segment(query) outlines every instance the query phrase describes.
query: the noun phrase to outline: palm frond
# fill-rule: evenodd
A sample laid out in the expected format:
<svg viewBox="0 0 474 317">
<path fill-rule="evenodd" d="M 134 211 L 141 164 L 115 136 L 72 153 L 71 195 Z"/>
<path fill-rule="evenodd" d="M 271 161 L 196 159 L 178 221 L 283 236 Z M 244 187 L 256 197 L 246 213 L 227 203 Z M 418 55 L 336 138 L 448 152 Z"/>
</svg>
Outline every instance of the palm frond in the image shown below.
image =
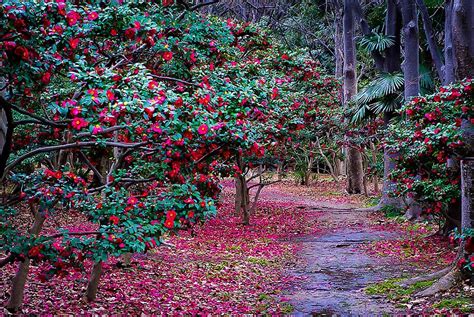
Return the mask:
<svg viewBox="0 0 474 317">
<path fill-rule="evenodd" d="M 420 84 L 421 88 L 423 88 L 427 90 L 431 90 L 434 89 L 435 85 L 431 69 L 430 69 L 426 66 L 422 64 L 420 64 Z"/>
<path fill-rule="evenodd" d="M 354 97 L 353 102 L 358 105 L 372 103 L 374 100 L 382 98 L 388 95 L 393 94 L 400 91 L 404 84 L 404 79 L 402 73 L 382 73 L 370 83 Z"/>
<path fill-rule="evenodd" d="M 365 48 L 368 52 L 372 52 L 377 51 L 381 52 L 394 45 L 395 43 L 393 36 L 389 36 L 379 33 L 373 32 L 369 35 L 368 35 L 361 37 L 359 41 L 359 45 L 363 48 Z"/>
</svg>

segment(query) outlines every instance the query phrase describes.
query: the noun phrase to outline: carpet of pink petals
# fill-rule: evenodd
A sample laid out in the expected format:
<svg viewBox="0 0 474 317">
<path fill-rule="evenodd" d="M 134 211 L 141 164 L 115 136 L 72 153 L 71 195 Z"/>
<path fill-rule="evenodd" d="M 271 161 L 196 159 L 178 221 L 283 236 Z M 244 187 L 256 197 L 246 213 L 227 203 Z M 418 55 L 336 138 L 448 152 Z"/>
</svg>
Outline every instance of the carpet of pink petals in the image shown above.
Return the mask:
<svg viewBox="0 0 474 317">
<path fill-rule="evenodd" d="M 151 252 L 134 256 L 130 268 L 116 268 L 117 259 L 111 259 L 105 266 L 99 289 L 97 300 L 92 303 L 86 303 L 83 298 L 91 263 L 86 264 L 87 272 L 73 272 L 65 277 L 52 279 L 46 282 L 40 282 L 37 277 L 40 267 L 32 266 L 29 280 L 26 287 L 24 304 L 22 312 L 26 314 L 102 314 L 106 313 L 139 314 L 167 313 L 172 314 L 213 314 L 276 313 L 285 312 L 288 306 L 278 295 L 292 279 L 284 273 L 285 264 L 294 260 L 298 245 L 291 241 L 291 236 L 317 232 L 313 214 L 296 209 L 291 203 L 275 203 L 264 198 L 260 201 L 257 215 L 252 215 L 251 226 L 243 226 L 239 217 L 233 216 L 233 195 L 227 190 L 224 195 L 219 217 L 209 221 L 204 225 L 196 230 L 196 236 L 192 237 L 190 233 L 183 233 L 178 236 L 167 238 L 167 242 L 175 245 L 175 248 L 161 247 Z M 1 270 L 0 287 L 6 290 L 0 294 L 2 300 L 7 300 L 8 285 L 17 265 L 9 265 Z M 81 224 L 81 230 L 87 230 L 88 224 Z"/>
<path fill-rule="evenodd" d="M 364 249 L 368 254 L 375 256 L 390 257 L 397 260 L 409 262 L 413 265 L 427 269 L 432 270 L 450 265 L 454 260 L 456 256 L 456 252 L 454 246 L 449 243 L 449 238 L 436 234 L 436 229 L 426 225 L 420 224 L 415 227 L 409 222 L 399 223 L 389 222 L 384 225 L 386 231 L 400 231 L 400 238 L 392 240 L 382 240 L 359 246 Z"/>
</svg>

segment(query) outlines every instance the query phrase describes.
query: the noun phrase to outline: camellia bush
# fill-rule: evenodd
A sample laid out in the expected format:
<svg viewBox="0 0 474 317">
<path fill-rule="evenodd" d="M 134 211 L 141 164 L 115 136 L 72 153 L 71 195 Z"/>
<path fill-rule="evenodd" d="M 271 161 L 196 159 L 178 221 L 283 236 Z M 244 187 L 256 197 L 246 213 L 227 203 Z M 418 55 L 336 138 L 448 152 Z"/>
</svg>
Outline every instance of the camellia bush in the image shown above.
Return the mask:
<svg viewBox="0 0 474 317">
<path fill-rule="evenodd" d="M 3 27 L 0 32 L 1 76 L 1 105 L 8 130 L 5 149 L 2 153 L 0 163 L 3 191 L 0 212 L 0 251 L 5 255 L 0 264 L 18 263 L 19 267 L 12 284 L 11 298 L 6 307 L 13 311 L 20 307 L 31 260 L 41 263 L 40 280 L 65 275 L 90 261 L 94 263 L 87 291 L 88 301 L 95 298 L 103 263 L 110 257 L 143 252 L 160 245 L 164 236 L 186 230 L 215 215 L 220 191 L 219 177 L 242 175 L 245 168 L 239 164 L 277 153 L 306 124 L 317 121 L 322 109 L 335 106 L 337 83 L 333 78 L 320 75 L 319 66 L 302 53 L 289 54 L 264 31 L 252 25 L 206 17 L 171 1 L 155 2 L 97 3 L 8 1 L 2 4 L 0 19 Z M 73 219 L 76 223 L 64 224 L 62 219 Z"/>
<path fill-rule="evenodd" d="M 474 124 L 474 83 L 470 78 L 459 83 L 441 88 L 436 94 L 425 97 L 417 97 L 407 104 L 400 110 L 403 115 L 403 120 L 391 126 L 391 133 L 387 140 L 391 150 L 398 153 L 397 168 L 391 175 L 392 179 L 397 182 L 397 190 L 396 195 L 403 197 L 413 197 L 421 206 L 425 214 L 443 218 L 449 217 L 449 209 L 461 200 L 460 183 L 460 173 L 459 168 L 453 168 L 448 164 L 448 160 L 457 161 L 468 153 L 465 145 L 465 141 L 461 126 Z M 474 251 L 472 247 L 472 230 L 458 235 L 467 241 L 466 248 L 470 250 L 462 265 L 467 269 L 473 270 L 473 257 L 467 256 Z"/>
</svg>

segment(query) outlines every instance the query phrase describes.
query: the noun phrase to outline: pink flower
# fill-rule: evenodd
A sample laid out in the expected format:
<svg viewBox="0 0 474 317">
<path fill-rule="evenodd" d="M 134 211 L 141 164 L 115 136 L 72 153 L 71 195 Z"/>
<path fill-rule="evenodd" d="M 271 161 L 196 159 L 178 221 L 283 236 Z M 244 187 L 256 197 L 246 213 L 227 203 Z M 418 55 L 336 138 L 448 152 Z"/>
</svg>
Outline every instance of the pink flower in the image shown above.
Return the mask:
<svg viewBox="0 0 474 317">
<path fill-rule="evenodd" d="M 80 14 L 78 12 L 74 11 L 69 11 L 66 16 L 67 22 L 69 26 L 72 26 L 76 24 L 80 18 Z"/>
<path fill-rule="evenodd" d="M 103 130 L 101 126 L 100 125 L 96 125 L 93 127 L 92 134 L 95 135 L 101 133 Z"/>
<path fill-rule="evenodd" d="M 200 125 L 198 129 L 198 133 L 201 135 L 203 135 L 207 134 L 209 128 L 208 127 L 206 124 L 201 124 L 203 125 Z"/>
<path fill-rule="evenodd" d="M 88 20 L 93 21 L 97 19 L 98 17 L 98 13 L 94 11 L 92 13 L 91 11 L 88 15 Z"/>
<path fill-rule="evenodd" d="M 75 117 L 79 115 L 82 111 L 82 108 L 80 107 L 75 107 L 70 110 L 71 115 L 75 116 Z"/>
<path fill-rule="evenodd" d="M 138 199 L 136 197 L 132 196 L 130 196 L 127 201 L 127 204 L 130 205 L 134 205 L 138 203 Z"/>
<path fill-rule="evenodd" d="M 151 131 L 161 134 L 162 132 L 162 130 L 159 124 L 158 123 L 154 123 L 156 124 L 153 124 L 151 129 L 153 130 Z"/>
</svg>

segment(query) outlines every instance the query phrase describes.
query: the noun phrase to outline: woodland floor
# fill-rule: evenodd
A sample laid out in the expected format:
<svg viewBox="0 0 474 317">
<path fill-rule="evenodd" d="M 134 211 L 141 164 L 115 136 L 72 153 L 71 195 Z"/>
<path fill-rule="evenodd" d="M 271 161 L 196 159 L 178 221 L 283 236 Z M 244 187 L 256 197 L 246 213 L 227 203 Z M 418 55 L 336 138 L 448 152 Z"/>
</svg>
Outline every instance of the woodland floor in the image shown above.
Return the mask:
<svg viewBox="0 0 474 317">
<path fill-rule="evenodd" d="M 368 200 L 362 196 L 349 196 L 342 194 L 344 185 L 322 180 L 308 187 L 295 186 L 294 182 L 286 181 L 264 189 L 255 215 L 250 226 L 242 226 L 232 210 L 234 197 L 231 182 L 226 182 L 219 217 L 208 222 L 197 230 L 195 238 L 186 233 L 166 239 L 177 248 L 160 248 L 147 254 L 135 255 L 130 268 L 117 268 L 115 258 L 106 265 L 99 289 L 97 301 L 89 304 L 82 300 L 89 272 L 74 272 L 68 276 L 41 282 L 36 278 L 41 266 L 33 265 L 26 289 L 23 313 L 118 313 L 122 314 L 185 313 L 291 313 L 299 315 L 393 314 L 411 312 L 444 312 L 461 308 L 466 312 L 472 308 L 472 288 L 428 299 L 413 299 L 409 296 L 416 289 L 400 290 L 394 283 L 399 279 L 444 267 L 453 259 L 455 252 L 446 239 L 431 235 L 437 228 L 425 223 L 414 224 L 386 218 L 382 214 L 357 211 L 353 209 L 365 206 Z M 0 270 L 0 300 L 7 300 L 9 284 L 15 270 L 14 264 Z M 87 228 L 87 224 L 76 222 L 70 226 Z"/>
</svg>

